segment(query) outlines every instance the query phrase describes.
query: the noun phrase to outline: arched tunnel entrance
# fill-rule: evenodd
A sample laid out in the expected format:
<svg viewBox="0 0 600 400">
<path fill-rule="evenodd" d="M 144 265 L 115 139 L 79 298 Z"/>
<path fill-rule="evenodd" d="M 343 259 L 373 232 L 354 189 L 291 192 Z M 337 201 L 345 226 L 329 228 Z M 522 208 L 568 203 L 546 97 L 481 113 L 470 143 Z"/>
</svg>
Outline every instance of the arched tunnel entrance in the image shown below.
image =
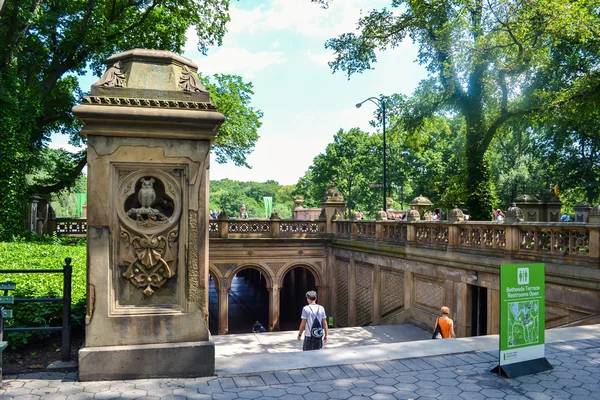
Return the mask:
<svg viewBox="0 0 600 400">
<path fill-rule="evenodd" d="M 312 290 L 316 291 L 316 287 L 315 278 L 312 272 L 308 268 L 301 266 L 297 266 L 287 272 L 284 277 L 280 293 L 280 322 L 279 326 L 281 331 L 292 330 L 297 330 L 300 322 L 302 308 L 307 304 L 305 295 L 307 291 Z"/>
<path fill-rule="evenodd" d="M 265 276 L 258 270 L 250 267 L 238 271 L 232 280 L 228 298 L 228 333 L 252 333 L 252 326 L 255 321 L 260 321 L 264 327 L 268 329 L 269 321 L 269 293 L 267 289 L 267 284 Z"/>
</svg>

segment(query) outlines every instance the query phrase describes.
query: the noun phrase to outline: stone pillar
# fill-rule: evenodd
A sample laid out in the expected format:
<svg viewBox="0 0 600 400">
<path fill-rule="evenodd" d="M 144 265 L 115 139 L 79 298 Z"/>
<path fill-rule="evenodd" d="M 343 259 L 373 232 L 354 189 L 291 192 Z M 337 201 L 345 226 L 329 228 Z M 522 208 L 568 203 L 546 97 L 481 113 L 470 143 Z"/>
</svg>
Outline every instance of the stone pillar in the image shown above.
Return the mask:
<svg viewBox="0 0 600 400">
<path fill-rule="evenodd" d="M 277 285 L 273 285 L 273 287 L 267 288 L 270 296 L 269 309 L 269 321 L 268 332 L 279 331 L 280 311 L 280 290 L 281 288 Z"/>
<path fill-rule="evenodd" d="M 82 133 L 88 138 L 88 175 L 87 306 L 85 346 L 79 351 L 79 377 L 82 381 L 205 376 L 214 374 L 214 343 L 209 340 L 208 319 L 208 220 L 209 150 L 217 131 L 224 118 L 210 101 L 209 95 L 198 79 L 196 64 L 171 52 L 136 49 L 114 55 L 107 60 L 108 69 L 102 78 L 92 86 L 91 96 L 84 98 L 84 103 L 73 108 L 73 112 L 83 123 Z"/>
<path fill-rule="evenodd" d="M 378 263 L 374 268 L 373 291 L 373 325 L 377 325 L 381 317 L 381 268 Z"/>
<path fill-rule="evenodd" d="M 224 282 L 222 286 L 219 287 L 218 298 L 219 316 L 219 320 L 218 318 L 219 324 L 218 331 L 219 335 L 224 335 L 228 333 L 228 300 L 229 292 L 230 288 L 226 287 Z"/>
<path fill-rule="evenodd" d="M 38 203 L 41 198 L 37 196 L 32 196 L 30 199 L 30 205 L 28 217 L 27 222 L 27 230 L 33 232 L 37 232 L 37 227 L 38 207 Z"/>
</svg>

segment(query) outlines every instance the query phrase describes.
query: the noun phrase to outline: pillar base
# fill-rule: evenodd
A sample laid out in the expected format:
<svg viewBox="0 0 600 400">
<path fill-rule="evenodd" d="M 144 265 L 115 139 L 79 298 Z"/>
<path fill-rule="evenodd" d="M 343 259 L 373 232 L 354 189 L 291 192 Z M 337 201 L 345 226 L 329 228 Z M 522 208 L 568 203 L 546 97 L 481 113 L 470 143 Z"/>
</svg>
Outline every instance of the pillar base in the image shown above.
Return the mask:
<svg viewBox="0 0 600 400">
<path fill-rule="evenodd" d="M 211 376 L 215 374 L 215 344 L 211 340 L 201 342 L 190 342 L 98 347 L 82 347 L 79 352 L 79 379 L 83 381 L 161 378 L 181 378 Z"/>
</svg>

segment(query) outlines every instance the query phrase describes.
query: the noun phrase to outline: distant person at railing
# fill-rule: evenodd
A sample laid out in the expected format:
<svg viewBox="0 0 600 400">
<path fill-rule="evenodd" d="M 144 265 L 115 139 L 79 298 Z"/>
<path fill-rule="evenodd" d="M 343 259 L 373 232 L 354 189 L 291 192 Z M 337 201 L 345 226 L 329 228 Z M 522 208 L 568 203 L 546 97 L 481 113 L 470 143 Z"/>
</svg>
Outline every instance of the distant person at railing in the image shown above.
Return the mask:
<svg viewBox="0 0 600 400">
<path fill-rule="evenodd" d="M 266 332 L 266 330 L 262 324 L 258 321 L 255 321 L 254 325 L 253 323 L 252 332 L 255 333 L 259 333 Z"/>
<path fill-rule="evenodd" d="M 438 208 L 436 208 L 432 217 L 433 222 L 434 221 L 438 221 L 441 220 L 441 210 Z"/>
<path fill-rule="evenodd" d="M 501 210 L 500 209 L 496 209 L 498 210 L 494 211 L 494 220 L 497 221 L 504 221 L 505 217 L 505 216 Z"/>
<path fill-rule="evenodd" d="M 561 222 L 571 222 L 571 219 L 567 212 L 564 212 L 560 219 Z"/>
</svg>

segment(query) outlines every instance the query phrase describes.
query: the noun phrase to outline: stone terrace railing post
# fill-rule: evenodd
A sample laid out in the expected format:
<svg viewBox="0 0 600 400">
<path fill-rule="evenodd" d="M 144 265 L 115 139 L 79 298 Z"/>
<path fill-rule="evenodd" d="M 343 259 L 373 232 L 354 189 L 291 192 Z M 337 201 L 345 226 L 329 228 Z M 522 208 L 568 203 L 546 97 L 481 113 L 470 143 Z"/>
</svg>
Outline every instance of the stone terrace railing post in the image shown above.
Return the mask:
<svg viewBox="0 0 600 400">
<path fill-rule="evenodd" d="M 386 222 L 377 221 L 375 225 L 375 238 L 377 242 L 379 242 L 383 241 L 383 231 L 384 223 Z"/>
<path fill-rule="evenodd" d="M 589 257 L 596 259 L 600 258 L 600 225 L 595 224 L 593 225 L 588 225 L 589 231 Z"/>
<path fill-rule="evenodd" d="M 358 237 L 358 223 L 355 221 L 350 221 L 351 225 L 351 238 L 352 240 L 356 240 Z"/>
<path fill-rule="evenodd" d="M 271 223 L 271 237 L 274 238 L 278 238 L 280 235 L 280 220 L 271 220 L 270 225 Z"/>
</svg>

